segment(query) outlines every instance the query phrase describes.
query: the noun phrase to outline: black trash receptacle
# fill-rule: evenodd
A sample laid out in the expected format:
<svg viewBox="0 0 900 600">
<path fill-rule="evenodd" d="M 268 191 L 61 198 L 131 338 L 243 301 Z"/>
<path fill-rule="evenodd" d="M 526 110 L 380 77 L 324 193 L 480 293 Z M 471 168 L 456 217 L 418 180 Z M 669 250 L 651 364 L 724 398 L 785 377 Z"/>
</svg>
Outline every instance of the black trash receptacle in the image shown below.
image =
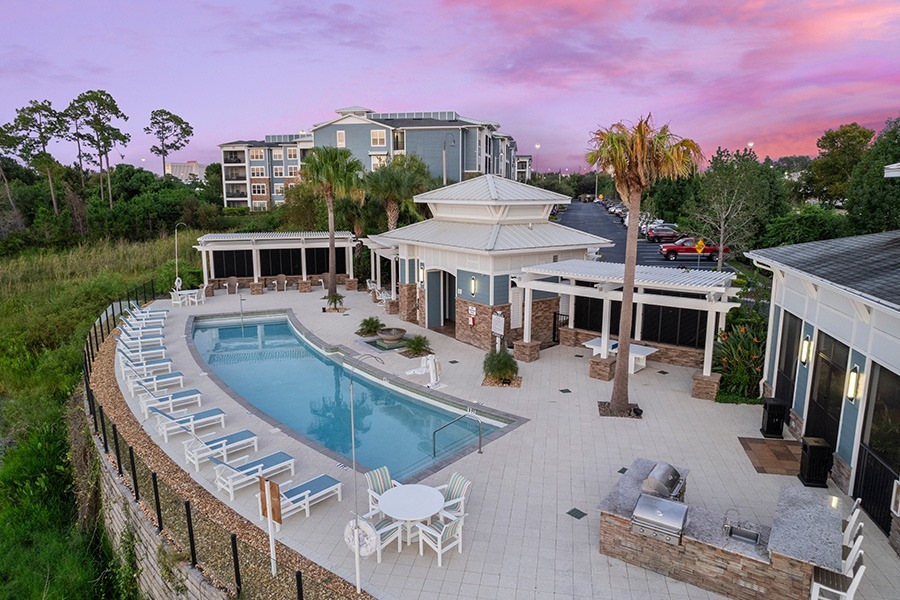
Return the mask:
<svg viewBox="0 0 900 600">
<path fill-rule="evenodd" d="M 827 478 L 831 468 L 833 459 L 831 446 L 823 438 L 806 437 L 802 438 L 800 472 L 797 476 L 806 487 L 827 487 Z"/>
<path fill-rule="evenodd" d="M 783 438 L 783 427 L 788 408 L 787 402 L 778 398 L 770 397 L 764 399 L 764 406 L 762 424 L 760 431 L 764 438 Z"/>
</svg>

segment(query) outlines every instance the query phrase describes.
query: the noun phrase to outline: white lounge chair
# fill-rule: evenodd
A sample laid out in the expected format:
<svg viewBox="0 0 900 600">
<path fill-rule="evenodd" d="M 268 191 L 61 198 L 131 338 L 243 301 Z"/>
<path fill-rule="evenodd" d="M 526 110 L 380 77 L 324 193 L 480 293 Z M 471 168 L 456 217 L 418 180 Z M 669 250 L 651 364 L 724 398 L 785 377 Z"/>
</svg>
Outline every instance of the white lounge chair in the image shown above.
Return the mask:
<svg viewBox="0 0 900 600">
<path fill-rule="evenodd" d="M 455 471 L 451 476 L 448 484 L 436 487 L 436 489 L 442 492 L 445 502 L 443 508 L 444 511 L 451 514 L 461 514 L 465 512 L 465 497 L 472 482 Z"/>
<path fill-rule="evenodd" d="M 133 336 L 123 330 L 120 333 L 119 339 L 123 340 L 132 345 L 135 345 L 140 348 L 155 346 L 160 346 L 164 341 L 164 336 L 161 334 L 155 334 L 141 335 Z"/>
<path fill-rule="evenodd" d="M 133 312 L 137 314 L 147 316 L 153 318 L 166 318 L 169 312 L 169 309 L 150 309 L 142 307 L 135 301 L 131 300 L 129 304 Z"/>
<path fill-rule="evenodd" d="M 334 478 L 324 474 L 287 489 L 291 482 L 287 482 L 281 486 L 282 488 L 279 499 L 272 498 L 273 502 L 280 501 L 282 520 L 302 510 L 308 519 L 311 506 L 331 496 L 337 496 L 339 503 L 342 499 L 342 484 Z M 261 519 L 266 518 L 266 499 L 264 495 L 257 495 L 259 500 L 259 514 Z M 276 530 L 280 530 L 280 525 L 276 522 Z"/>
<path fill-rule="evenodd" d="M 416 523 L 419 535 L 419 555 L 423 555 L 424 544 L 428 545 L 435 550 L 438 556 L 438 567 L 442 566 L 442 554 L 456 546 L 462 554 L 462 534 L 464 514 L 455 517 L 446 512 L 440 516 L 448 521 L 437 521 L 430 525 L 422 523 Z"/>
<path fill-rule="evenodd" d="M 155 407 L 149 407 L 149 411 L 154 413 L 157 418 L 156 430 L 162 435 L 165 442 L 169 442 L 169 435 L 185 432 L 196 434 L 196 430 L 219 423 L 221 427 L 225 428 L 225 412 L 219 408 L 214 408 L 190 414 L 184 414 L 186 410 L 174 411 L 170 414 Z"/>
<path fill-rule="evenodd" d="M 211 457 L 210 460 L 215 464 L 216 480 L 217 489 L 228 491 L 231 501 L 234 501 L 234 491 L 251 485 L 257 481 L 257 477 L 263 477 L 268 478 L 284 471 L 290 470 L 292 476 L 295 472 L 295 459 L 286 453 L 279 451 L 249 462 L 249 457 L 245 456 L 229 462 L 223 462 Z"/>
<path fill-rule="evenodd" d="M 145 335 L 162 335 L 163 331 L 163 327 L 160 325 L 144 325 L 143 323 L 137 322 L 127 317 L 122 317 L 119 326 L 120 330 L 124 333 L 133 338 Z"/>
<path fill-rule="evenodd" d="M 143 347 L 120 337 L 118 339 L 118 346 L 129 359 L 133 361 L 145 361 L 157 358 L 166 358 L 167 349 L 163 345 Z"/>
<path fill-rule="evenodd" d="M 252 446 L 254 451 L 258 451 L 258 436 L 247 429 L 211 439 L 206 439 L 209 435 L 197 438 L 184 442 L 185 458 L 187 463 L 194 465 L 196 470 L 199 471 L 201 462 L 211 457 L 227 462 L 229 453 Z"/>
<path fill-rule="evenodd" d="M 140 400 L 140 406 L 145 420 L 148 416 L 149 408 L 154 407 L 160 410 L 173 411 L 177 407 L 185 405 L 194 404 L 201 406 L 201 399 L 202 395 L 200 391 L 191 387 L 190 389 L 183 390 L 160 396 L 151 395 Z"/>
<path fill-rule="evenodd" d="M 126 379 L 130 377 L 144 377 L 155 374 L 165 372 L 171 372 L 173 362 L 171 358 L 160 358 L 142 361 L 138 360 L 134 362 L 129 356 L 121 347 L 117 347 L 118 363 L 122 374 Z"/>
<path fill-rule="evenodd" d="M 129 319 L 132 324 L 141 326 L 142 327 L 155 327 L 160 328 L 164 327 L 166 317 L 165 315 L 159 316 L 147 316 L 138 314 L 127 308 L 123 311 L 125 318 Z"/>
<path fill-rule="evenodd" d="M 139 398 L 144 398 L 162 390 L 176 387 L 183 388 L 184 374 L 178 371 L 173 372 L 162 373 L 145 377 L 132 379 L 128 379 L 129 391 L 133 397 L 140 392 Z"/>
<path fill-rule="evenodd" d="M 381 513 L 378 505 L 381 496 L 385 491 L 401 484 L 391 478 L 388 466 L 384 466 L 364 474 L 368 482 L 369 515 Z"/>
</svg>

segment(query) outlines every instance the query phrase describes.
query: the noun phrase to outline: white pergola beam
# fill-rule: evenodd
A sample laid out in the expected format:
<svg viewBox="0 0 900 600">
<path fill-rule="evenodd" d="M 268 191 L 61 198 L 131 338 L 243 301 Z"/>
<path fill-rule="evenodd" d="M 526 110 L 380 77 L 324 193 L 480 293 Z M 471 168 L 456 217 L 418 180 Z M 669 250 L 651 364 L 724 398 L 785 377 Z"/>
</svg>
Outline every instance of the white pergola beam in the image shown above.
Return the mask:
<svg viewBox="0 0 900 600">
<path fill-rule="evenodd" d="M 704 298 L 690 298 L 637 292 L 633 294 L 635 303 L 703 310 L 711 310 L 717 312 L 727 312 L 741 304 L 735 302 L 730 302 L 722 300 L 710 301 Z M 593 287 L 575 286 L 543 281 L 523 281 L 519 279 L 519 285 L 527 290 L 530 289 L 550 292 L 564 295 L 573 294 L 577 296 L 606 300 L 621 301 L 623 292 L 618 290 L 604 292 Z"/>
</svg>

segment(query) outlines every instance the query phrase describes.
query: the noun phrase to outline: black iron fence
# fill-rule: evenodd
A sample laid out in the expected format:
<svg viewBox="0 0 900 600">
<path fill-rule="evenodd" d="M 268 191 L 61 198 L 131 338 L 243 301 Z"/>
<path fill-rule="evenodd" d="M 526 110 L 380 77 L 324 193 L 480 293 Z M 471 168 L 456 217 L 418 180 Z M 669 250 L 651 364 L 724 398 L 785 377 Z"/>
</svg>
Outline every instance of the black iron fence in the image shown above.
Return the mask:
<svg viewBox="0 0 900 600">
<path fill-rule="evenodd" d="M 890 535 L 892 517 L 890 507 L 893 490 L 894 482 L 900 475 L 878 456 L 865 444 L 861 444 L 859 448 L 859 457 L 857 463 L 856 481 L 854 487 L 854 496 L 861 499 L 861 506 L 884 533 Z"/>
<path fill-rule="evenodd" d="M 158 297 L 152 281 L 132 289 L 122 298 L 110 304 L 92 326 L 83 349 L 84 380 L 88 418 L 94 434 L 99 437 L 105 454 L 131 491 L 134 502 L 143 502 L 155 519 L 157 531 L 165 534 L 190 560 L 192 567 L 200 563 L 205 571 L 237 595 L 244 598 L 269 597 L 323 600 L 349 597 L 298 570 L 279 566 L 277 575 L 272 576 L 269 552 L 262 551 L 245 541 L 215 518 L 197 510 L 141 458 L 140 451 L 127 443 L 95 394 L 91 385 L 93 364 L 101 346 L 117 325 L 117 321 L 133 301 L 141 305 Z"/>
</svg>

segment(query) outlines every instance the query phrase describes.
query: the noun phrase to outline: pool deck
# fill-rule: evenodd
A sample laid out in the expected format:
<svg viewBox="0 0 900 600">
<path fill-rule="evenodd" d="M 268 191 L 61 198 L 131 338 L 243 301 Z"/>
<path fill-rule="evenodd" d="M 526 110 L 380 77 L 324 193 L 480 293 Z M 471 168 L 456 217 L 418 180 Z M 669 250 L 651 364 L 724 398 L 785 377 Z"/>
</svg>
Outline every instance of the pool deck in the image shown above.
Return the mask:
<svg viewBox="0 0 900 600">
<path fill-rule="evenodd" d="M 364 292 L 344 292 L 347 312 L 322 314 L 322 290 L 304 294 L 292 291 L 244 297 L 244 312 L 292 309 L 305 327 L 328 344 L 364 353 L 374 351 L 354 333 L 363 317 L 378 315 L 386 324 L 427 336 L 443 367 L 441 392 L 529 419 L 526 423 L 485 446 L 483 454 L 472 452 L 421 481 L 441 486 L 455 470 L 474 481 L 467 497 L 463 553 L 447 552 L 441 568 L 429 547 L 421 558 L 415 544 L 399 553 L 387 547 L 380 565 L 371 557 L 362 561 L 363 588 L 377 598 L 530 598 L 690 599 L 723 597 L 608 557 L 599 553 L 599 504 L 618 479 L 618 470 L 643 456 L 690 468 L 687 496 L 690 504 L 717 511 L 735 508 L 742 519 L 772 526 L 781 486 L 802 486 L 795 476 L 757 474 L 737 438 L 758 437 L 762 409 L 758 406 L 720 405 L 690 397 L 693 370 L 649 361 L 647 368 L 630 377 L 630 400 L 644 408 L 643 419 L 600 418 L 596 401 L 609 399 L 612 383 L 587 378 L 589 350 L 560 346 L 543 351 L 538 362 L 520 364 L 521 388 L 481 387 L 483 351 L 389 315 Z M 343 530 L 354 510 L 354 484 L 361 514 L 367 510 L 365 478 L 259 419 L 218 388 L 188 349 L 185 327 L 189 316 L 239 312 L 239 297 L 220 290 L 201 306 L 175 307 L 159 300 L 157 306 L 171 309 L 164 333 L 170 357 L 185 376 L 185 385 L 203 391 L 203 407 L 220 407 L 227 413 L 227 431 L 249 428 L 260 436 L 259 456 L 280 450 L 297 458 L 296 483 L 326 473 L 344 483 L 343 501 L 329 500 L 313 506 L 309 520 L 299 514 L 286 520 L 277 539 L 353 583 L 355 557 L 343 542 Z M 856 596 L 863 600 L 895 600 L 900 583 L 900 559 L 864 512 L 866 573 Z M 253 522 L 258 520 L 254 486 L 236 492 L 234 503 L 214 487 L 214 471 L 208 463 L 193 477 L 214 495 Z M 382 370 L 423 386 L 429 376 L 404 374 L 420 364 L 393 351 L 377 354 L 386 362 Z M 181 435 L 164 444 L 152 417 L 143 423 L 150 436 L 179 464 L 185 465 Z M 831 484 L 817 493 L 841 496 L 847 511 L 851 501 Z M 588 514 L 579 521 L 565 513 L 575 507 Z M 136 401 L 124 394 L 141 421 Z"/>
</svg>

